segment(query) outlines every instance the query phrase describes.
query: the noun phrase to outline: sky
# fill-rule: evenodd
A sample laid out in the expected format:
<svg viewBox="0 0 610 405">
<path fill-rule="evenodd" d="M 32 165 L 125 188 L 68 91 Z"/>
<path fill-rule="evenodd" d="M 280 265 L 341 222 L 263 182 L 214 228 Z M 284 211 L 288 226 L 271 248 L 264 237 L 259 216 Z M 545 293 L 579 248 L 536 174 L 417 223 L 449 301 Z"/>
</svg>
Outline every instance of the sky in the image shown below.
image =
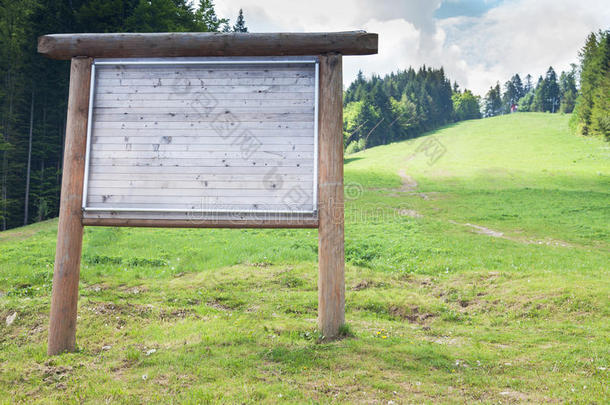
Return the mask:
<svg viewBox="0 0 610 405">
<path fill-rule="evenodd" d="M 435 67 L 443 66 L 450 79 L 458 82 L 461 88 L 468 88 L 481 95 L 497 82 L 503 83 L 516 73 L 524 76 L 529 73 L 536 79 L 552 65 L 557 72 L 570 69 L 570 64 L 578 62 L 578 52 L 589 32 L 610 28 L 610 0 L 306 0 L 215 0 L 217 14 L 221 17 L 228 17 L 234 22 L 241 7 L 250 32 L 310 32 L 364 30 L 379 34 L 379 54 L 366 56 L 344 56 L 344 86 L 352 82 L 360 69 L 367 76 L 374 74 L 384 75 L 392 71 L 425 65 Z"/>
</svg>

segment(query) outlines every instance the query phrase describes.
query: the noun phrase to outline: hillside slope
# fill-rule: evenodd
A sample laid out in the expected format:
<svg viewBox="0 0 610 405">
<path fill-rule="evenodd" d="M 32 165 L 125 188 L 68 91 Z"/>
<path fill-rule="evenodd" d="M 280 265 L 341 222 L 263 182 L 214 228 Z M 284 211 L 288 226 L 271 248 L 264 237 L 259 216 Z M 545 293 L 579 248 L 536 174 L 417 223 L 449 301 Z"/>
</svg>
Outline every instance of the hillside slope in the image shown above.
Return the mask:
<svg viewBox="0 0 610 405">
<path fill-rule="evenodd" d="M 427 203 L 410 198 L 409 203 L 436 217 L 494 227 L 503 232 L 541 239 L 556 238 L 580 244 L 607 245 L 610 237 L 610 208 L 607 203 L 610 196 L 610 145 L 602 140 L 573 136 L 568 129 L 569 116 L 538 113 L 523 113 L 460 123 L 440 130 L 426 137 L 379 147 L 350 156 L 346 168 L 347 178 L 371 188 L 379 185 L 368 184 L 369 179 L 383 178 L 388 187 L 398 187 L 401 173 L 403 182 L 417 184 L 417 191 L 430 194 L 435 203 Z M 377 173 L 376 178 L 369 176 L 371 172 Z"/>
<path fill-rule="evenodd" d="M 77 402 L 286 402 L 475 403 L 603 402 L 608 397 L 610 261 L 610 153 L 606 142 L 570 135 L 567 125 L 569 117 L 546 114 L 519 114 L 460 123 L 414 140 L 373 148 L 346 158 L 346 339 L 322 343 L 316 330 L 317 231 L 313 230 L 233 230 L 86 228 L 83 252 L 77 339 L 79 352 L 46 359 L 46 338 L 57 220 L 0 233 L 0 402 Z"/>
<path fill-rule="evenodd" d="M 490 187 L 499 182 L 502 186 L 521 187 L 549 186 L 553 188 L 605 191 L 610 191 L 610 145 L 598 138 L 577 137 L 571 134 L 568 127 L 570 115 L 556 115 L 541 113 L 522 113 L 462 122 L 443 128 L 426 137 L 379 147 L 349 156 L 361 160 L 348 165 L 349 170 L 368 169 L 384 172 L 391 168 L 408 167 L 410 173 L 425 184 L 426 180 L 438 183 L 442 180 L 473 188 L 483 188 Z M 436 161 L 430 159 L 427 150 L 418 151 L 418 147 L 425 149 L 426 141 L 431 137 L 435 138 L 445 151 Z"/>
</svg>

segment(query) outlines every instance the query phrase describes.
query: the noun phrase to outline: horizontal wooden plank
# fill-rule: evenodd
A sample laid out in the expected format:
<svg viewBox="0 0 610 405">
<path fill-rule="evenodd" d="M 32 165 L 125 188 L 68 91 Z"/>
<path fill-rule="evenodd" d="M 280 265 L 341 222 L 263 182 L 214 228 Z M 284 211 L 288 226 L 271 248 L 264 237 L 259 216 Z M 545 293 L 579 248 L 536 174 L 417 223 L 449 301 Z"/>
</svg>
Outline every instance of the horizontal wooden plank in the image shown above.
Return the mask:
<svg viewBox="0 0 610 405">
<path fill-rule="evenodd" d="M 266 184 L 271 181 L 291 182 L 300 183 L 312 181 L 312 176 L 293 174 L 288 174 L 276 172 L 270 173 L 267 171 L 266 173 L 254 174 L 230 174 L 208 173 L 132 173 L 124 174 L 97 172 L 89 172 L 89 181 L 150 181 L 197 181 L 202 180 L 230 185 L 231 184 L 239 184 L 242 182 L 257 182 L 262 184 Z"/>
<path fill-rule="evenodd" d="M 254 166 L 265 167 L 287 167 L 291 166 L 300 167 L 308 167 L 314 165 L 310 159 L 291 159 L 263 158 L 255 160 L 251 158 L 238 158 L 228 159 L 212 158 L 208 159 L 194 158 L 185 158 L 163 159 L 150 158 L 146 159 L 142 158 L 135 159 L 129 158 L 97 158 L 92 156 L 89 161 L 92 166 L 129 166 L 152 167 L 174 166 L 177 167 L 198 167 L 202 168 L 209 167 L 238 167 L 249 168 Z"/>
<path fill-rule="evenodd" d="M 316 212 L 310 213 L 305 212 L 291 213 L 248 212 L 212 212 L 196 211 L 192 212 L 184 211 L 168 211 L 164 212 L 152 211 L 96 211 L 83 211 L 83 220 L 89 219 L 93 221 L 97 220 L 146 221 L 155 221 L 150 224 L 158 224 L 164 221 L 171 221 L 176 223 L 193 224 L 198 224 L 211 223 L 213 228 L 215 224 L 229 224 L 233 223 L 241 226 L 247 223 L 260 223 L 293 221 L 317 224 L 318 217 Z"/>
<path fill-rule="evenodd" d="M 191 151 L 187 152 L 177 151 L 130 151 L 126 150 L 120 151 L 107 151 L 91 150 L 91 158 L 100 158 L 111 159 L 116 158 L 141 159 L 147 160 L 148 159 L 198 159 L 205 162 L 211 159 L 217 160 L 222 159 L 244 159 L 245 153 L 235 149 L 230 152 L 206 151 Z M 309 152 L 294 152 L 290 151 L 276 152 L 268 152 L 257 150 L 247 154 L 248 160 L 256 161 L 256 159 L 270 159 L 286 161 L 301 161 L 312 160 L 314 155 L 313 151 Z"/>
<path fill-rule="evenodd" d="M 103 107 L 97 106 L 93 108 L 94 117 L 104 116 L 114 114 L 122 115 L 131 114 L 141 114 L 145 116 L 157 116 L 161 120 L 168 115 L 172 117 L 178 115 L 192 117 L 194 112 L 200 112 L 213 117 L 219 114 L 235 114 L 238 119 L 244 114 L 259 114 L 263 116 L 271 114 L 309 114 L 313 120 L 314 104 L 308 105 L 292 105 L 258 106 L 218 107 L 205 107 L 193 105 L 179 106 L 172 108 L 164 106 L 142 107 L 144 106 L 111 106 Z"/>
<path fill-rule="evenodd" d="M 144 122 L 135 121 L 119 122 L 110 122 L 104 121 L 95 123 L 92 127 L 96 136 L 108 135 L 113 136 L 136 136 L 140 134 L 147 136 L 151 135 L 202 136 L 225 136 L 225 132 L 232 131 L 239 135 L 246 131 L 249 136 L 266 137 L 280 136 L 284 138 L 289 138 L 293 136 L 304 136 L 313 137 L 314 133 L 311 122 L 240 122 L 228 122 L 224 121 L 214 122 L 197 121 L 193 122 L 176 121 L 166 122 L 162 121 Z"/>
<path fill-rule="evenodd" d="M 96 81 L 123 84 L 127 81 L 136 80 L 135 84 L 143 84 L 158 85 L 160 78 L 162 84 L 168 84 L 173 85 L 178 84 L 177 80 L 184 81 L 190 80 L 190 84 L 200 85 L 199 80 L 209 84 L 214 84 L 218 81 L 227 82 L 232 85 L 234 81 L 242 82 L 246 80 L 252 80 L 268 84 L 295 84 L 302 80 L 304 84 L 313 84 L 315 73 L 313 66 L 307 69 L 295 69 L 289 70 L 275 67 L 271 68 L 249 68 L 245 70 L 235 70 L 228 68 L 213 70 L 202 68 L 195 69 L 181 66 L 175 68 L 162 70 L 149 67 L 145 70 L 140 68 L 136 69 L 106 71 L 96 68 Z"/>
<path fill-rule="evenodd" d="M 130 210 L 145 209 L 162 211 L 167 210 L 181 210 L 185 211 L 194 210 L 194 212 L 223 211 L 229 212 L 242 211 L 293 211 L 297 212 L 311 210 L 312 204 L 266 203 L 252 203 L 252 197 L 240 203 L 223 203 L 222 201 L 216 202 L 211 198 L 202 198 L 197 201 L 189 203 L 176 203 L 176 197 L 168 197 L 166 202 L 121 201 L 108 199 L 104 203 L 97 196 L 95 201 L 88 200 L 87 208 L 102 209 L 107 209 L 111 212 L 113 209 Z M 164 197 L 159 198 L 164 199 Z"/>
<path fill-rule="evenodd" d="M 168 87 L 172 88 L 177 87 L 192 87 L 195 89 L 203 89 L 209 86 L 229 86 L 233 87 L 272 86 L 310 86 L 314 85 L 314 77 L 271 77 L 262 75 L 257 77 L 222 77 L 218 78 L 196 77 L 183 77 L 165 78 L 161 77 L 139 78 L 116 78 L 98 77 L 97 82 L 98 88 L 113 87 L 128 87 L 137 89 L 141 87 L 150 87 L 157 88 Z"/>
<path fill-rule="evenodd" d="M 141 99 L 139 100 L 112 100 L 104 99 L 95 101 L 95 109 L 106 108 L 124 108 L 128 107 L 135 108 L 154 108 L 158 109 L 167 108 L 194 108 L 198 109 L 205 108 L 216 108 L 221 109 L 241 107 L 257 107 L 268 108 L 290 106 L 314 106 L 314 102 L 313 98 L 304 98 L 291 100 L 287 99 L 264 99 L 252 100 L 231 98 L 231 99 L 218 100 L 214 105 L 202 105 L 199 99 L 156 100 Z"/>
<path fill-rule="evenodd" d="M 294 187 L 312 188 L 313 182 L 311 178 L 303 181 L 285 181 L 278 179 L 260 177 L 253 180 L 248 180 L 236 179 L 233 181 L 224 181 L 214 180 L 203 176 L 198 180 L 192 179 L 188 180 L 162 179 L 137 180 L 131 179 L 110 179 L 100 180 L 96 178 L 90 178 L 88 186 L 91 194 L 96 194 L 100 195 L 107 194 L 104 190 L 111 190 L 125 189 L 134 190 L 135 194 L 142 190 L 162 190 L 169 189 L 173 190 L 200 189 L 205 189 L 212 190 L 220 195 L 224 195 L 224 190 L 257 190 L 262 192 L 268 190 L 288 190 Z M 149 195 L 151 191 L 145 191 L 145 195 Z"/>
<path fill-rule="evenodd" d="M 107 86 L 102 83 L 97 83 L 95 89 L 96 94 L 171 94 L 182 93 L 203 94 L 203 93 L 212 95 L 217 94 L 233 94 L 237 95 L 242 94 L 287 93 L 302 93 L 313 94 L 314 90 L 312 85 L 255 85 L 249 86 L 245 85 L 241 86 L 221 85 L 210 86 L 206 85 L 202 86 L 162 86 L 158 87 L 152 86 Z"/>
<path fill-rule="evenodd" d="M 218 123 L 223 122 L 275 122 L 279 123 L 294 122 L 308 122 L 313 121 L 314 114 L 313 111 L 304 113 L 282 112 L 275 113 L 267 112 L 235 112 L 231 110 L 219 111 L 215 113 L 202 112 L 192 109 L 186 112 L 173 111 L 152 113 L 145 113 L 133 112 L 126 110 L 122 113 L 113 113 L 102 110 L 94 110 L 93 119 L 98 123 L 105 122 L 176 122 Z"/>
<path fill-rule="evenodd" d="M 176 137 L 168 136 L 160 136 L 142 137 L 130 136 L 126 137 L 122 136 L 98 136 L 94 135 L 92 138 L 92 143 L 97 144 L 119 144 L 128 142 L 132 144 L 145 144 L 149 145 L 162 144 L 166 144 L 191 145 L 195 144 L 208 145 L 232 145 L 235 141 L 236 137 L 232 137 L 196 136 L 180 136 Z M 313 145 L 313 139 L 308 137 L 293 137 L 289 138 L 275 137 L 268 137 L 265 142 L 265 146 L 272 145 L 285 145 L 287 151 L 293 145 Z M 247 152 L 249 149 L 245 147 L 244 152 Z"/>
<path fill-rule="evenodd" d="M 208 152 L 216 154 L 221 153 L 237 153 L 239 157 L 244 155 L 244 152 L 236 151 L 235 145 L 228 143 L 225 145 L 214 145 L 213 152 L 209 144 L 196 144 L 192 143 L 186 144 L 163 144 L 141 143 L 131 143 L 126 142 L 117 144 L 107 143 L 91 143 L 91 151 L 157 151 L 164 152 L 166 151 L 187 152 L 191 151 L 196 152 Z M 292 144 L 287 147 L 285 142 L 280 144 L 264 144 L 256 151 L 271 153 L 277 153 L 289 151 L 294 152 L 309 152 L 313 151 L 313 144 Z"/>
<path fill-rule="evenodd" d="M 235 56 L 316 55 L 328 53 L 337 53 L 348 55 L 377 54 L 379 35 L 362 31 L 351 31 L 349 32 L 300 33 L 144 33 L 72 34 L 59 34 L 45 35 L 38 38 L 38 52 L 53 59 L 68 59 L 77 56 L 116 58 L 127 57 L 185 57 L 208 56 Z"/>
<path fill-rule="evenodd" d="M 192 217 L 188 219 L 167 219 L 166 216 L 161 216 L 149 214 L 147 218 L 133 218 L 134 214 L 128 213 L 124 215 L 132 218 L 117 218 L 117 215 L 107 214 L 94 217 L 90 213 L 86 213 L 82 221 L 83 225 L 88 226 L 136 227 L 179 228 L 318 228 L 318 218 L 304 218 L 268 219 L 260 219 L 255 217 L 246 219 L 236 218 L 227 219 L 223 218 L 203 216 L 196 217 Z"/>
<path fill-rule="evenodd" d="M 193 128 L 208 129 L 225 133 L 229 131 L 237 131 L 241 129 L 246 129 L 250 131 L 268 129 L 314 129 L 314 122 L 252 122 L 245 125 L 238 121 L 232 122 L 228 121 L 224 121 L 216 123 L 211 123 L 202 121 L 182 122 L 164 122 L 160 121 L 142 122 L 130 121 L 132 122 L 93 122 L 92 127 L 93 130 L 112 128 L 134 129 L 141 128 L 180 129 L 189 129 Z"/>
<path fill-rule="evenodd" d="M 182 138 L 191 138 L 195 137 L 204 139 L 207 143 L 212 138 L 220 138 L 224 144 L 231 145 L 234 150 L 239 150 L 235 145 L 246 144 L 258 145 L 258 150 L 269 142 L 274 142 L 278 141 L 286 145 L 293 139 L 309 139 L 313 143 L 313 131 L 310 129 L 298 129 L 294 130 L 276 129 L 269 129 L 254 131 L 246 130 L 242 131 L 238 131 L 234 134 L 226 135 L 221 131 L 198 125 L 189 129 L 172 129 L 152 128 L 130 129 L 94 129 L 92 140 L 96 141 L 97 139 L 105 137 L 123 137 L 121 144 L 128 144 L 133 141 L 140 140 L 150 140 L 150 144 L 154 144 L 153 140 L 162 136 L 161 144 L 170 144 L 175 140 Z"/>
<path fill-rule="evenodd" d="M 253 71 L 246 75 L 218 75 L 211 77 L 203 73 L 198 75 L 194 73 L 184 74 L 158 74 L 143 70 L 138 76 L 134 73 L 128 76 L 122 75 L 96 75 L 96 88 L 103 87 L 109 88 L 114 87 L 132 88 L 149 87 L 160 89 L 167 87 L 188 89 L 188 91 L 201 90 L 206 87 L 227 86 L 248 88 L 253 87 L 284 86 L 311 87 L 315 82 L 315 75 L 308 73 L 278 74 L 274 72 L 265 74 L 261 71 L 257 72 Z"/>
<path fill-rule="evenodd" d="M 300 211 L 278 211 L 274 212 L 258 210 L 258 211 L 247 210 L 237 211 L 203 211 L 201 207 L 194 209 L 180 209 L 169 211 L 159 211 L 157 207 L 141 209 L 133 208 L 118 209 L 111 207 L 107 208 L 99 208 L 82 210 L 83 217 L 96 218 L 103 218 L 107 217 L 120 218 L 136 218 L 140 219 L 149 218 L 184 219 L 202 219 L 206 218 L 225 219 L 268 219 L 307 218 L 317 218 L 317 211 L 311 211 L 311 206 Z"/>
<path fill-rule="evenodd" d="M 277 74 L 282 75 L 304 74 L 311 75 L 314 71 L 314 64 L 309 57 L 302 64 L 290 57 L 296 63 L 281 63 L 287 59 L 269 58 L 249 58 L 244 62 L 244 58 L 175 58 L 163 60 L 173 62 L 169 64 L 157 64 L 153 63 L 141 64 L 134 64 L 126 63 L 116 60 L 109 64 L 96 63 L 96 73 L 107 75 L 129 77 L 130 74 L 138 74 L 145 67 L 147 73 L 166 76 L 186 74 L 205 74 L 211 77 L 224 77 L 237 75 L 241 76 L 258 73 L 263 73 L 270 76 Z M 140 61 L 147 62 L 159 60 L 146 58 Z M 238 60 L 240 63 L 230 63 Z M 249 59 L 253 63 L 246 63 Z"/>
<path fill-rule="evenodd" d="M 202 186 L 195 188 L 191 187 L 185 188 L 177 188 L 174 183 L 159 183 L 157 188 L 115 187 L 96 187 L 97 183 L 92 183 L 89 187 L 88 199 L 93 202 L 132 201 L 142 201 L 175 203 L 178 197 L 182 201 L 200 202 L 202 198 L 210 199 L 210 201 L 231 203 L 237 201 L 249 203 L 264 202 L 272 203 L 281 201 L 293 188 L 281 188 L 270 189 L 261 183 L 258 188 L 213 188 Z M 299 192 L 299 196 L 307 197 L 307 202 L 311 204 L 312 192 L 312 185 L 298 184 L 294 186 Z M 253 183 L 251 187 L 257 185 Z"/>
<path fill-rule="evenodd" d="M 183 91 L 172 93 L 123 93 L 119 94 L 107 93 L 95 93 L 95 102 L 106 100 L 197 100 L 202 106 L 214 106 L 222 100 L 284 100 L 313 99 L 313 93 L 309 92 L 289 92 L 277 93 L 261 92 L 227 93 L 219 93 Z"/>
<path fill-rule="evenodd" d="M 212 170 L 206 167 L 190 166 L 90 166 L 90 173 L 121 174 L 145 173 L 150 174 L 160 174 L 164 173 L 175 174 L 212 174 Z M 312 166 L 283 166 L 280 173 L 292 175 L 312 175 Z M 264 166 L 251 166 L 247 168 L 247 174 L 251 174 L 266 175 L 264 174 L 274 175 L 279 172 L 279 165 L 277 170 Z M 213 174 L 233 175 L 234 174 L 244 174 L 244 168 L 236 166 L 223 167 L 221 171 L 215 171 Z"/>
</svg>

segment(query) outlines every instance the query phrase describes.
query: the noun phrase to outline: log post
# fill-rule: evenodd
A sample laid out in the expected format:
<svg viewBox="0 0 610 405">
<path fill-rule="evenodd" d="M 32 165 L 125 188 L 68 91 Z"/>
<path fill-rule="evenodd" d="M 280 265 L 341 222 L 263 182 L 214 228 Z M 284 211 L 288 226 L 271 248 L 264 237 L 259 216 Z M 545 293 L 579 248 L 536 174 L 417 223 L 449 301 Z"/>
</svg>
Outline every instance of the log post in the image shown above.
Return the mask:
<svg viewBox="0 0 610 405">
<path fill-rule="evenodd" d="M 77 313 L 78 289 L 83 231 L 81 205 L 82 201 L 85 164 L 87 127 L 92 58 L 74 57 L 71 62 L 66 134 L 57 243 L 53 282 L 48 341 L 48 355 L 54 355 L 67 351 L 74 351 Z"/>
<path fill-rule="evenodd" d="M 320 55 L 319 88 L 319 166 L 318 170 L 319 198 L 319 240 L 318 319 L 319 329 L 326 338 L 331 339 L 337 337 L 340 329 L 345 321 L 344 244 L 343 168 L 342 101 L 342 56 L 338 54 Z"/>
</svg>

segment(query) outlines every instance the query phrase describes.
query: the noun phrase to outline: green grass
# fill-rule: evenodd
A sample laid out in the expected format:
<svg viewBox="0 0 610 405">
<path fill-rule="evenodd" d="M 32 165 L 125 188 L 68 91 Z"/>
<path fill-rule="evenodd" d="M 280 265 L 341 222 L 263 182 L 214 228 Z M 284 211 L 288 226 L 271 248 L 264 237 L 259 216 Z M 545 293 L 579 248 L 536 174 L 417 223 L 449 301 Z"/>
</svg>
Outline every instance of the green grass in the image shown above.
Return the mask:
<svg viewBox="0 0 610 405">
<path fill-rule="evenodd" d="M 133 402 L 326 403 L 332 402 L 401 403 L 607 403 L 609 397 L 610 337 L 610 148 L 606 142 L 570 135 L 567 116 L 544 114 L 520 114 L 460 123 L 415 140 L 375 148 L 346 157 L 346 325 L 343 340 L 323 342 L 316 328 L 317 300 L 317 232 L 313 230 L 227 230 L 86 228 L 83 252 L 76 353 L 46 358 L 46 338 L 57 221 L 51 221 L 0 233 L 0 402 Z M 422 148 L 432 139 L 444 153 L 434 163 Z M 9 327 L 4 320 L 16 311 L 19 316 Z M 402 170 L 411 177 L 408 187 L 398 174 Z"/>
</svg>

